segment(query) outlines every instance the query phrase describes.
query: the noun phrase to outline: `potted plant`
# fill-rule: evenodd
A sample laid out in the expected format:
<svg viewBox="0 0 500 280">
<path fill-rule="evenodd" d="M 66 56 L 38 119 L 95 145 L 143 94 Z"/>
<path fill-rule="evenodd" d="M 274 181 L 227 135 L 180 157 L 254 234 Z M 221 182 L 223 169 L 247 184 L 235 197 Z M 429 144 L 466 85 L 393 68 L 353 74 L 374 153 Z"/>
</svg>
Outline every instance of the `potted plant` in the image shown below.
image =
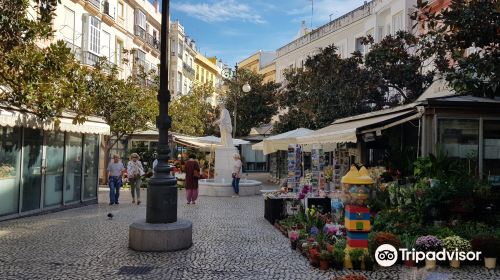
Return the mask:
<svg viewBox="0 0 500 280">
<path fill-rule="evenodd" d="M 445 238 L 442 240 L 443 246 L 447 251 L 454 251 L 458 250 L 460 252 L 467 252 L 471 250 L 471 246 L 470 242 L 456 235 L 452 236 L 450 236 Z M 459 268 L 460 266 L 460 260 L 457 258 L 453 260 L 450 260 L 450 266 L 454 268 Z"/>
<path fill-rule="evenodd" d="M 496 265 L 496 260 L 500 254 L 500 239 L 492 236 L 481 235 L 483 236 L 477 236 L 472 239 L 471 243 L 473 251 L 479 251 L 483 254 L 481 254 L 484 258 L 485 267 L 489 269 L 495 269 Z"/>
<path fill-rule="evenodd" d="M 434 252 L 439 251 L 442 247 L 442 243 L 436 236 L 429 235 L 425 236 L 422 236 L 416 239 L 416 248 L 418 251 L 429 252 Z M 428 269 L 434 269 L 436 266 L 436 260 L 430 260 L 426 259 L 425 262 L 425 267 Z"/>
<path fill-rule="evenodd" d="M 415 248 L 415 244 L 416 238 L 417 237 L 406 234 L 402 236 L 402 246 L 408 250 L 409 251 L 413 251 L 411 250 Z M 416 263 L 414 259 L 406 259 L 408 260 L 404 260 L 405 266 L 410 267 L 415 267 L 416 265 Z"/>
<path fill-rule="evenodd" d="M 368 253 L 364 255 L 364 264 L 365 270 L 369 271 L 373 271 L 374 265 L 374 263 L 373 254 Z"/>
<path fill-rule="evenodd" d="M 387 232 L 376 232 L 372 237 L 373 241 L 373 245 L 375 250 L 381 245 L 385 244 L 389 244 L 393 246 L 398 250 L 400 248 L 401 244 L 400 238 L 394 234 Z"/>
<path fill-rule="evenodd" d="M 320 266 L 320 270 L 328 270 L 330 262 L 331 255 L 330 252 L 326 251 L 327 250 L 322 250 L 319 257 L 320 261 L 319 268 Z"/>
<path fill-rule="evenodd" d="M 334 269 L 341 270 L 343 269 L 343 266 L 345 258 L 345 254 L 344 249 L 343 249 L 336 247 L 335 247 L 332 254 L 333 254 L 333 261 L 332 259 Z"/>
<path fill-rule="evenodd" d="M 318 267 L 319 265 L 319 253 L 317 249 L 316 248 L 313 248 L 309 249 L 309 258 L 310 264 L 314 267 Z"/>
<path fill-rule="evenodd" d="M 361 264 L 363 256 L 365 252 L 364 250 L 357 248 L 356 249 L 352 249 L 349 251 L 349 255 L 351 263 L 352 263 L 353 269 L 357 269 L 357 270 L 361 269 Z"/>
</svg>

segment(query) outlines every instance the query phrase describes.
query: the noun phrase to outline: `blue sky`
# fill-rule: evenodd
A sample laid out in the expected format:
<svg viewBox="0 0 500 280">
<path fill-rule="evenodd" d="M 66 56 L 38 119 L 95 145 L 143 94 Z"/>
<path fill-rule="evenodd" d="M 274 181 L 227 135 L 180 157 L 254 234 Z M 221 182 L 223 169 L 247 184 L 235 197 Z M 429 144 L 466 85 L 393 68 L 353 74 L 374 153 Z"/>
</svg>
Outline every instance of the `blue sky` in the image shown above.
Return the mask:
<svg viewBox="0 0 500 280">
<path fill-rule="evenodd" d="M 232 65 L 261 49 L 267 51 L 275 50 L 296 38 L 303 19 L 309 28 L 311 24 L 311 0 L 170 0 L 170 6 L 171 20 L 179 19 L 187 34 L 195 40 L 200 52 L 208 56 L 215 56 Z M 313 27 L 318 27 L 328 22 L 331 14 L 332 19 L 338 17 L 363 4 L 364 0 L 314 0 L 314 16 L 312 21 Z"/>
</svg>

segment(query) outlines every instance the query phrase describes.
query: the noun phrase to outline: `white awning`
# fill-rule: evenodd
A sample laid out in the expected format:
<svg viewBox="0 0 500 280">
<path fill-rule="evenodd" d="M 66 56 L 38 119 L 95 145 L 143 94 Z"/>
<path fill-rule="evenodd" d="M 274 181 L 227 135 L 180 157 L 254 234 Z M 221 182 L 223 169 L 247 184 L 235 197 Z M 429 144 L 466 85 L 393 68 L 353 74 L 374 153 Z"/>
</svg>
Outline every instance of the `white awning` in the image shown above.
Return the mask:
<svg viewBox="0 0 500 280">
<path fill-rule="evenodd" d="M 299 128 L 297 129 L 280 134 L 269 137 L 263 140 L 263 141 L 252 146 L 252 149 L 257 150 L 263 150 L 264 155 L 270 154 L 280 150 L 284 151 L 288 150 L 288 144 L 297 144 L 297 137 L 304 136 L 314 131 L 304 128 Z"/>
<path fill-rule="evenodd" d="M 213 148 L 222 144 L 220 138 L 213 136 L 195 137 L 191 136 L 179 135 L 174 135 L 173 137 L 174 141 L 178 143 L 183 145 L 197 148 L 204 151 L 209 151 Z M 249 144 L 250 142 L 245 140 L 237 139 L 233 139 L 234 146 L 244 145 L 245 144 Z"/>
<path fill-rule="evenodd" d="M 366 114 L 364 118 L 349 120 L 343 119 L 335 122 L 331 125 L 315 131 L 307 135 L 297 138 L 297 144 L 316 144 L 339 143 L 349 142 L 356 143 L 358 130 L 365 127 L 381 123 L 389 122 L 392 120 L 397 121 L 401 117 L 405 115 L 411 115 L 412 119 L 419 117 L 420 115 L 415 108 L 409 108 L 411 109 L 402 111 L 379 115 L 379 112 L 372 117 L 370 114 Z"/>
<path fill-rule="evenodd" d="M 52 130 L 56 130 L 79 133 L 90 134 L 97 134 L 110 135 L 110 128 L 108 124 L 106 124 L 104 120 L 94 117 L 90 117 L 82 124 L 73 124 L 72 114 L 66 113 L 60 118 L 60 124 L 56 128 L 54 121 L 42 121 L 35 115 L 31 113 L 8 108 L 0 108 L 0 126 L 15 127 L 27 127 L 37 129 L 41 129 L 49 131 Z"/>
</svg>

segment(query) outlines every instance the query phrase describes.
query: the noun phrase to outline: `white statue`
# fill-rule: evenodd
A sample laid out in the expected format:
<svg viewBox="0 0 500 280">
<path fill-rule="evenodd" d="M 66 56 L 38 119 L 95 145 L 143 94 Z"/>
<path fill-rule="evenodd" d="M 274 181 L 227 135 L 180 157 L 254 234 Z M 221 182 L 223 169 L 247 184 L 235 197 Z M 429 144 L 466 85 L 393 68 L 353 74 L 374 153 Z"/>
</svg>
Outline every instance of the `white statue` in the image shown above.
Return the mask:
<svg viewBox="0 0 500 280">
<path fill-rule="evenodd" d="M 223 103 L 219 103 L 220 111 L 221 111 L 219 120 L 216 121 L 215 124 L 219 124 L 220 131 L 221 137 L 221 145 L 224 147 L 234 147 L 233 144 L 232 135 L 231 137 L 232 131 L 232 126 L 230 114 Z"/>
</svg>

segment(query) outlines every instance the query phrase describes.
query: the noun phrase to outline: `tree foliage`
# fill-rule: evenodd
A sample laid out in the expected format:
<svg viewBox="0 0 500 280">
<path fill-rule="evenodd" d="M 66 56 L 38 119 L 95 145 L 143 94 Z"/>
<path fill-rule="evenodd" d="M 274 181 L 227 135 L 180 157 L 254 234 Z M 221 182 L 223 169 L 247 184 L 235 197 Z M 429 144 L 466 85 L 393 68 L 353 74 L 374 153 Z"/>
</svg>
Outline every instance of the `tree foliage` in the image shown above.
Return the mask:
<svg viewBox="0 0 500 280">
<path fill-rule="evenodd" d="M 215 91 L 214 87 L 210 84 L 206 83 L 207 84 L 195 85 L 188 94 L 172 100 L 169 105 L 169 112 L 172 117 L 172 131 L 193 136 L 201 136 L 214 132 L 212 123 L 217 119 L 217 112 L 210 103 L 210 99 Z"/>
<path fill-rule="evenodd" d="M 419 1 L 417 12 L 413 14 L 412 18 L 418 20 L 422 29 L 426 31 L 422 36 L 426 53 L 434 56 L 434 61 L 437 68 L 444 76 L 451 87 L 459 94 L 471 94 L 476 96 L 487 97 L 500 96 L 500 1 L 496 0 L 452 0 L 450 6 L 445 10 L 436 12 L 431 9 L 432 5 L 427 1 Z"/>
<path fill-rule="evenodd" d="M 273 116 L 277 114 L 278 110 L 277 97 L 277 90 L 279 85 L 273 82 L 263 83 L 264 76 L 245 69 L 239 69 L 236 77 L 226 80 L 227 92 L 224 101 L 227 109 L 234 114 L 236 108 L 236 131 L 235 135 L 239 137 L 248 135 L 252 127 L 257 127 L 270 122 Z M 243 85 L 248 82 L 251 88 L 250 92 L 246 93 L 242 90 Z M 233 128 L 234 126 L 234 115 L 233 116 Z"/>
<path fill-rule="evenodd" d="M 307 59 L 303 68 L 292 69 L 285 72 L 286 84 L 280 91 L 278 100 L 281 108 L 286 108 L 286 113 L 280 116 L 279 121 L 275 126 L 275 132 L 283 132 L 300 127 L 315 129 L 331 124 L 335 119 L 355 114 L 362 113 L 383 107 L 383 100 L 377 89 L 377 84 L 366 69 L 358 66 L 362 63 L 362 58 L 359 53 L 345 59 L 341 58 L 337 52 L 337 47 L 332 45 L 323 49 L 320 53 Z"/>
</svg>

